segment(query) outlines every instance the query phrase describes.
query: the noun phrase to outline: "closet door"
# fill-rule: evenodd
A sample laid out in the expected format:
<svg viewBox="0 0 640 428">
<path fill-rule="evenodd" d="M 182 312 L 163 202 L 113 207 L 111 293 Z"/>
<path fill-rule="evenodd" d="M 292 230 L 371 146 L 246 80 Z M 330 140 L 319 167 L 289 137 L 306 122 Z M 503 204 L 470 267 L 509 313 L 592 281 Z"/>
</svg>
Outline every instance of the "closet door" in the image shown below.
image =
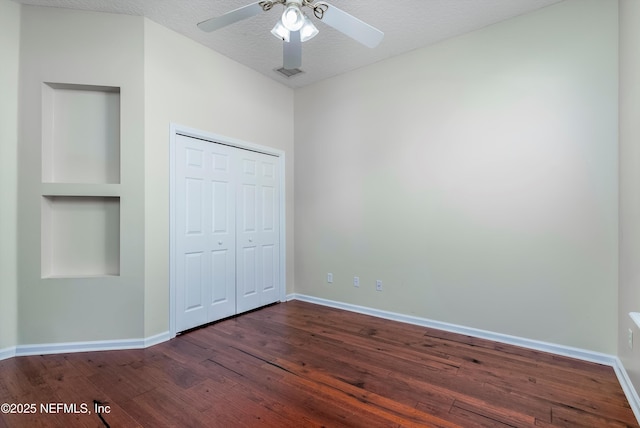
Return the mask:
<svg viewBox="0 0 640 428">
<path fill-rule="evenodd" d="M 269 155 L 241 150 L 239 154 L 239 186 L 237 200 L 237 313 L 246 311 L 278 301 L 279 267 L 279 223 L 280 219 L 279 206 L 279 174 L 277 158 Z"/>
<path fill-rule="evenodd" d="M 183 136 L 176 136 L 175 178 L 175 211 L 176 215 L 175 242 L 176 302 L 176 330 L 181 331 L 236 314 L 235 257 L 236 252 L 235 241 L 235 194 L 237 184 L 235 178 L 233 148 Z"/>
<path fill-rule="evenodd" d="M 279 239 L 280 216 L 279 207 L 279 165 L 277 157 L 225 145 L 177 135 L 175 150 L 175 192 L 173 200 L 175 207 L 175 245 L 174 249 L 176 332 L 182 331 L 278 301 L 280 280 Z"/>
</svg>

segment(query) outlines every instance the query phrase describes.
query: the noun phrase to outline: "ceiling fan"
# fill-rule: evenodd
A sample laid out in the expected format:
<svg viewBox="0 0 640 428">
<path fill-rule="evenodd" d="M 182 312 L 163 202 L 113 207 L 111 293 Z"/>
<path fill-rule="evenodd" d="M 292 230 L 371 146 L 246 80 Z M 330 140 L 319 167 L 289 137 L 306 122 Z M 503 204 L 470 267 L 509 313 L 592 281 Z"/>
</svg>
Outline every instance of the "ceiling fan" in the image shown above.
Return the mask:
<svg viewBox="0 0 640 428">
<path fill-rule="evenodd" d="M 384 36 L 383 32 L 334 6 L 322 1 L 313 2 L 312 0 L 263 0 L 244 6 L 217 17 L 206 20 L 197 24 L 198 28 L 208 33 L 272 9 L 274 5 L 281 4 L 284 8 L 283 14 L 271 31 L 273 35 L 283 41 L 284 69 L 291 70 L 301 67 L 302 57 L 302 43 L 316 36 L 319 31 L 304 12 L 303 8 L 309 8 L 317 19 L 370 48 L 377 46 Z"/>
</svg>

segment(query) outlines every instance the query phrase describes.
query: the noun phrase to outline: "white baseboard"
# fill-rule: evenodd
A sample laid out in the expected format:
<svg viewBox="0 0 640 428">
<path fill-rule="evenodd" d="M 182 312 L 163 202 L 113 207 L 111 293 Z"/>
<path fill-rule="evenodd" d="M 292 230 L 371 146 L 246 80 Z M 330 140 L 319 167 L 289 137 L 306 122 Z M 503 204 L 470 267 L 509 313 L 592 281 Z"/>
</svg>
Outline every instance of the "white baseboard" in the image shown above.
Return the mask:
<svg viewBox="0 0 640 428">
<path fill-rule="evenodd" d="M 171 339 L 170 331 L 166 331 L 164 332 L 153 336 L 147 337 L 144 340 L 144 344 L 143 348 L 147 348 L 167 341 Z"/>
<path fill-rule="evenodd" d="M 58 343 L 23 345 L 17 345 L 16 356 L 24 356 L 67 353 L 86 352 L 108 350 L 119 350 L 143 348 L 143 339 L 127 339 L 125 340 L 114 340 Z"/>
<path fill-rule="evenodd" d="M 16 355 L 16 347 L 10 347 L 6 348 L 0 349 L 0 361 L 6 359 L 13 357 Z"/>
<path fill-rule="evenodd" d="M 555 354 L 601 364 L 611 366 L 614 370 L 636 419 L 640 422 L 640 398 L 618 356 L 561 345 L 488 331 L 397 313 L 341 302 L 294 293 L 287 295 L 286 301 L 298 300 L 377 317 L 461 334 L 479 338 Z"/>
<path fill-rule="evenodd" d="M 114 350 L 137 349 L 141 349 L 161 343 L 170 339 L 169 331 L 141 339 L 108 340 L 100 341 L 73 342 L 25 345 L 19 345 L 15 347 L 0 350 L 0 360 L 6 359 L 16 356 L 42 355 L 49 354 L 69 353 Z"/>
<path fill-rule="evenodd" d="M 613 368 L 614 370 L 629 404 L 632 409 L 637 420 L 640 422 L 640 398 L 637 391 L 633 385 L 629 376 L 620 359 L 616 356 Z"/>
</svg>

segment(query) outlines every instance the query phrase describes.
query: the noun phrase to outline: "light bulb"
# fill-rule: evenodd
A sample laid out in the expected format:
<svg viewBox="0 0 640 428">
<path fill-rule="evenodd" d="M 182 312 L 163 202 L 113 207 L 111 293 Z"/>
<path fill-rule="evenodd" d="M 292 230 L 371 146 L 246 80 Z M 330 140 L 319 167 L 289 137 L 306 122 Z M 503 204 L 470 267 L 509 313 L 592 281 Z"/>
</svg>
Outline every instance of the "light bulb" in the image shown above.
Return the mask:
<svg viewBox="0 0 640 428">
<path fill-rule="evenodd" d="M 299 31 L 302 27 L 304 23 L 304 17 L 298 5 L 294 3 L 287 6 L 284 11 L 282 17 L 282 22 L 285 27 L 290 31 Z"/>
<path fill-rule="evenodd" d="M 302 27 L 300 30 L 300 34 L 301 42 L 307 41 L 316 36 L 319 32 L 318 30 L 308 17 L 305 14 L 304 18 L 304 22 Z"/>
<path fill-rule="evenodd" d="M 275 25 L 271 31 L 272 34 L 277 38 L 286 42 L 290 42 L 290 31 L 285 28 L 280 19 Z"/>
</svg>

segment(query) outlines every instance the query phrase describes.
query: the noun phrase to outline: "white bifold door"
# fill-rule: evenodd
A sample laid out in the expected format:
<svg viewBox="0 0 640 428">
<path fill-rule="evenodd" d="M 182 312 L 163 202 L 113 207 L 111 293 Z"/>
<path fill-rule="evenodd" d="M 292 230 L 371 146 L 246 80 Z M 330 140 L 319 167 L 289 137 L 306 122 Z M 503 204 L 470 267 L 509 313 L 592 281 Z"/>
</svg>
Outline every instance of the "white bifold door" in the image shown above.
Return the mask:
<svg viewBox="0 0 640 428">
<path fill-rule="evenodd" d="M 175 188 L 173 202 L 175 206 L 175 284 L 176 332 L 182 331 L 278 301 L 280 277 L 279 242 L 279 159 L 274 156 L 184 136 L 177 134 L 175 156 Z"/>
</svg>

